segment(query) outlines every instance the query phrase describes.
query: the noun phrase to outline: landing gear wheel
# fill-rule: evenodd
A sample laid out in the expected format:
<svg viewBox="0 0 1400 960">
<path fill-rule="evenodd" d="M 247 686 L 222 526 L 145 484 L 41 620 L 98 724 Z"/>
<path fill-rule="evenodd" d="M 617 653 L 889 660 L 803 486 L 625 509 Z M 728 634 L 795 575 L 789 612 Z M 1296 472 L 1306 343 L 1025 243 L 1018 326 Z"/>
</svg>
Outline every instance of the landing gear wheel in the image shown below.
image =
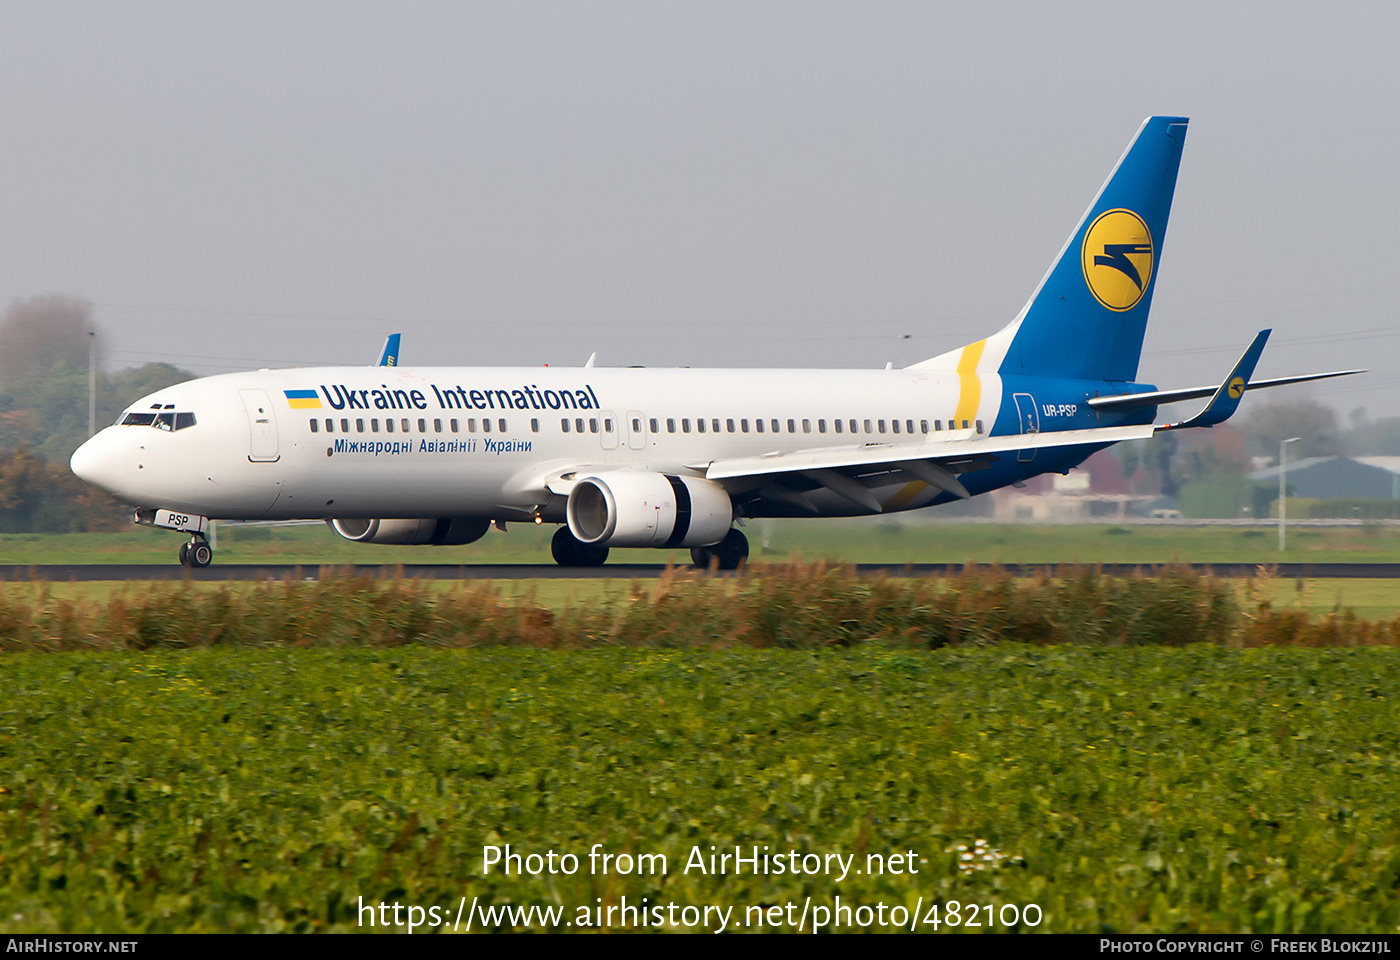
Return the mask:
<svg viewBox="0 0 1400 960">
<path fill-rule="evenodd" d="M 710 565 L 717 560 L 718 570 L 737 570 L 748 557 L 749 547 L 747 539 L 739 529 L 730 529 L 724 538 L 717 544 L 710 546 L 691 548 L 692 563 L 698 568 L 709 569 Z"/>
<path fill-rule="evenodd" d="M 551 542 L 551 553 L 557 564 L 566 567 L 594 567 L 603 565 L 606 561 L 610 550 L 606 547 L 583 543 L 574 536 L 567 526 L 563 524 L 555 533 Z"/>
<path fill-rule="evenodd" d="M 191 542 L 187 555 L 191 566 L 197 568 L 207 567 L 211 564 L 213 556 L 212 549 L 207 541 L 201 539 Z"/>
<path fill-rule="evenodd" d="M 203 568 L 209 566 L 212 561 L 212 549 L 206 540 L 199 538 L 182 544 L 179 549 L 179 562 L 184 566 L 190 568 Z"/>
</svg>

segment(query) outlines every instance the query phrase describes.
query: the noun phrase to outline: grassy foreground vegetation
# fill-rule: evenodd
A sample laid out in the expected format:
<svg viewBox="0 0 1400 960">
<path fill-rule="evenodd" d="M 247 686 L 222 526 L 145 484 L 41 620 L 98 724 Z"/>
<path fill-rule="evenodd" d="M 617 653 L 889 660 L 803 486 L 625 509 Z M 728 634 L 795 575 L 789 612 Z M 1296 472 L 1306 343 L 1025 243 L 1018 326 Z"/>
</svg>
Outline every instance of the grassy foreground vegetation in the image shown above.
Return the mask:
<svg viewBox="0 0 1400 960">
<path fill-rule="evenodd" d="M 0 651 L 181 648 L 213 646 L 276 647 L 398 646 L 408 644 L 457 647 L 514 646 L 585 648 L 605 646 L 822 648 L 870 643 L 922 650 L 1013 641 L 1041 645 L 1110 646 L 1181 646 L 1204 643 L 1235 647 L 1400 645 L 1400 617 L 1367 621 L 1344 609 L 1318 615 L 1301 606 L 1276 606 L 1267 589 L 1235 584 L 1174 567 L 1150 577 L 1114 578 L 1086 569 L 1018 580 L 995 568 L 935 579 L 862 578 L 842 568 L 793 564 L 732 578 L 714 578 L 686 569 L 668 569 L 657 580 L 639 581 L 602 603 L 543 605 L 530 594 L 506 598 L 487 581 L 422 582 L 413 580 L 336 577 L 213 585 L 181 581 L 102 590 L 56 590 L 45 584 L 11 585 L 0 592 Z"/>
<path fill-rule="evenodd" d="M 582 908 L 638 902 L 733 906 L 732 929 L 756 922 L 748 908 L 798 903 L 864 905 L 1037 904 L 1046 931 L 1395 931 L 1400 924 L 1400 737 L 1396 624 L 1243 603 L 1232 586 L 1185 572 L 1154 580 L 1115 580 L 1086 572 L 1054 582 L 983 573 L 944 582 L 863 579 L 813 566 L 730 580 L 669 575 L 598 605 L 557 609 L 502 598 L 484 583 L 440 589 L 397 580 L 146 586 L 139 593 L 63 599 L 41 587 L 5 593 L 0 617 L 0 931 L 357 930 L 360 902 L 429 906 L 554 905 L 576 922 Z M 827 855 L 916 854 L 917 874 L 836 876 L 686 871 L 692 849 Z M 519 854 L 574 853 L 583 865 L 574 875 L 509 876 L 483 869 L 483 847 L 508 844 Z M 594 872 L 586 858 L 595 843 L 611 854 L 664 854 L 666 873 Z M 995 851 L 968 863 L 960 849 Z"/>
</svg>

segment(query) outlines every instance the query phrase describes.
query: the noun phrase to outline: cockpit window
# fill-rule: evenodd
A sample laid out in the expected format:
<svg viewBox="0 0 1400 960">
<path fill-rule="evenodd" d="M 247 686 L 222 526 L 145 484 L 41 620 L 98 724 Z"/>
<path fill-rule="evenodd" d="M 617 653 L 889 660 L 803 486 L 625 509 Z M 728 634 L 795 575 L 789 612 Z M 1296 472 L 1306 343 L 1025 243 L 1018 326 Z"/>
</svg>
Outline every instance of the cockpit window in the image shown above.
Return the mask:
<svg viewBox="0 0 1400 960">
<path fill-rule="evenodd" d="M 125 414 L 120 423 L 121 425 L 140 426 L 153 426 L 158 429 L 169 431 L 177 431 L 195 425 L 196 421 L 195 415 L 191 412 L 181 412 L 166 411 L 158 413 L 141 413 L 133 412 Z"/>
</svg>

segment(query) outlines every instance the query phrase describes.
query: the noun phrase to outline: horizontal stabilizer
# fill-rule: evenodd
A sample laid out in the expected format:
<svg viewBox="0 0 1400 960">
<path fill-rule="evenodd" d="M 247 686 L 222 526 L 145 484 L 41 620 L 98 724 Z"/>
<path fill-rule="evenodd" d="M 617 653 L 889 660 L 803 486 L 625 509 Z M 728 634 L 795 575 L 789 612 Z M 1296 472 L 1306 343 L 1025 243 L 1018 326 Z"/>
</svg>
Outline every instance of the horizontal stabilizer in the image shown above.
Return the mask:
<svg viewBox="0 0 1400 960">
<path fill-rule="evenodd" d="M 1170 426 L 1174 428 L 1188 426 L 1208 426 L 1222 421 L 1232 415 L 1245 391 L 1364 373 L 1366 370 L 1356 369 L 1252 381 L 1250 377 L 1271 331 L 1265 330 L 1260 332 L 1225 381 L 1218 385 L 1169 391 L 1156 391 L 1095 397 L 1087 400 L 1088 406 L 1097 411 L 1126 409 L 1145 406 L 1156 406 L 1206 397 L 1212 398 L 1205 411 L 1192 420 Z M 1214 406 L 1218 414 L 1225 406 L 1217 406 L 1218 400 L 1229 406 L 1229 411 L 1208 422 L 1195 422 Z"/>
</svg>

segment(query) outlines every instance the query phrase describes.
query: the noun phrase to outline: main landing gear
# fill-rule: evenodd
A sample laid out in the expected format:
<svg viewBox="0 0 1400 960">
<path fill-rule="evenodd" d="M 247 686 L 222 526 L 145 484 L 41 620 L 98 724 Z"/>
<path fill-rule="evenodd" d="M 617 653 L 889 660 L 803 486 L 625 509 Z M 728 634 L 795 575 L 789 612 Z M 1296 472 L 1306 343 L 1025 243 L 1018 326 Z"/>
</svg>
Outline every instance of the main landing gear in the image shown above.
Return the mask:
<svg viewBox="0 0 1400 960">
<path fill-rule="evenodd" d="M 190 568 L 202 568 L 207 567 L 211 564 L 213 556 L 212 548 L 203 534 L 194 534 L 191 540 L 181 545 L 179 552 L 179 562 L 184 566 Z"/>
<path fill-rule="evenodd" d="M 731 528 L 723 539 L 716 545 L 692 548 L 691 553 L 694 566 L 707 570 L 716 560 L 719 570 L 736 570 L 748 558 L 749 548 L 747 539 L 741 531 L 736 528 Z"/>
<path fill-rule="evenodd" d="M 609 554 L 607 547 L 583 543 L 576 538 L 566 525 L 561 525 L 553 536 L 551 543 L 551 552 L 557 564 L 567 567 L 596 567 L 604 564 Z"/>
</svg>

